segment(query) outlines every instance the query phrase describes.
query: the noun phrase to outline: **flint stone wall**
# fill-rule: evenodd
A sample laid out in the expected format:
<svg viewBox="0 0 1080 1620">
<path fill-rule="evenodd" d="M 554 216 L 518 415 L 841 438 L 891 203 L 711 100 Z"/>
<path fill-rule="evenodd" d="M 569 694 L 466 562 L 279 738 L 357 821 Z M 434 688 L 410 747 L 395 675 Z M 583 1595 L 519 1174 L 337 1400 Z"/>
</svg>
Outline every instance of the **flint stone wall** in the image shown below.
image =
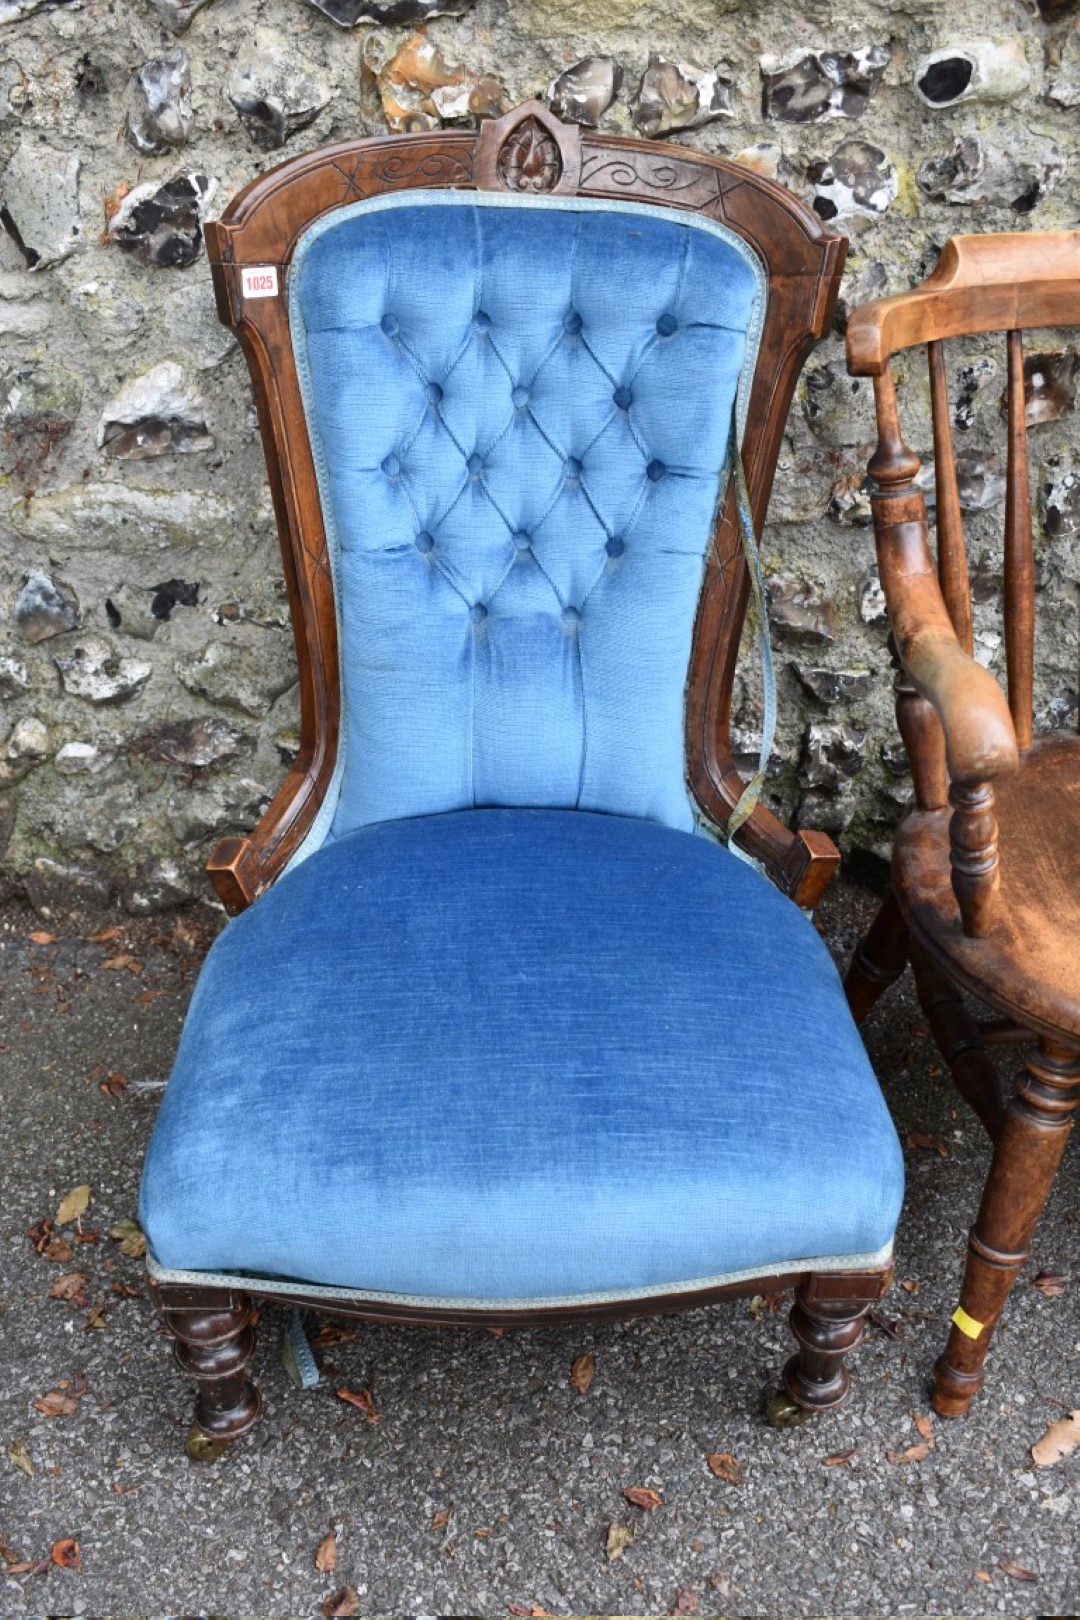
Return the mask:
<svg viewBox="0 0 1080 1620">
<path fill-rule="evenodd" d="M 0 882 L 46 910 L 117 895 L 137 914 L 208 896 L 200 867 L 219 835 L 248 828 L 270 798 L 298 745 L 295 669 L 275 535 L 244 364 L 214 312 L 201 228 L 253 174 L 302 148 L 363 133 L 471 120 L 531 96 L 546 96 L 563 116 L 674 138 L 751 163 L 787 184 L 852 237 L 838 327 L 810 361 L 792 413 L 764 543 L 783 716 L 767 793 L 784 816 L 830 829 L 850 849 L 884 850 L 911 785 L 892 722 L 886 638 L 862 471 L 873 435 L 870 389 L 843 371 L 843 316 L 858 300 L 905 289 L 925 275 L 953 232 L 1077 226 L 1080 21 L 1075 0 L 836 1 L 640 0 L 198 0 L 0 0 Z M 1029 402 L 1039 590 L 1038 718 L 1052 725 L 1076 724 L 1080 490 L 1076 343 L 1059 334 L 1030 344 Z M 1000 668 L 1003 352 L 981 341 L 952 354 L 951 387 L 974 574 L 979 657 Z M 925 370 L 915 358 L 897 369 L 909 377 L 908 436 L 930 464 Z M 736 715 L 749 762 L 758 736 L 751 660 Z"/>
</svg>

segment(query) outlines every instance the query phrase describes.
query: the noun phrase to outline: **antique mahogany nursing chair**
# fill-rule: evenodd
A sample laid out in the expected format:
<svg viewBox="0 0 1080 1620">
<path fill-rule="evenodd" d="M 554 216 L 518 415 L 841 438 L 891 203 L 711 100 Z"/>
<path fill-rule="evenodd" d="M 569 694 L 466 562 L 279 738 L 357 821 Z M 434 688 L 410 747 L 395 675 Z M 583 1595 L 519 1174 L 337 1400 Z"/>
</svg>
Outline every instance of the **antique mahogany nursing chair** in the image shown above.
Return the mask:
<svg viewBox="0 0 1080 1620">
<path fill-rule="evenodd" d="M 827 952 L 806 916 L 838 860 L 826 837 L 789 831 L 745 791 L 727 737 L 733 670 L 781 434 L 800 364 L 830 322 L 845 246 L 791 195 L 743 168 L 687 151 L 577 130 L 532 103 L 479 129 L 355 141 L 300 156 L 251 183 L 207 234 L 221 318 L 236 329 L 253 377 L 299 651 L 303 746 L 279 794 L 253 835 L 222 844 L 209 871 L 233 918 L 205 962 L 146 1160 L 141 1201 L 154 1288 L 198 1394 L 195 1423 L 209 1436 L 236 1437 L 255 1421 L 260 1401 L 248 1378 L 254 1298 L 394 1322 L 510 1324 L 663 1311 L 794 1284 L 797 1352 L 783 1374 L 788 1400 L 807 1411 L 839 1403 L 865 1312 L 886 1288 L 903 1180 L 898 1142 Z M 737 839 L 773 882 L 708 834 L 741 821 Z"/>
<path fill-rule="evenodd" d="M 845 985 L 858 1021 L 911 960 L 920 1001 L 959 1090 L 977 1113 L 995 1145 L 983 1198 L 969 1241 L 966 1271 L 946 1350 L 935 1367 L 934 1405 L 942 1415 L 961 1416 L 983 1384 L 986 1350 L 1052 1187 L 1080 1096 L 1080 736 L 1064 730 L 1033 731 L 1035 580 L 1027 436 L 1027 411 L 1038 412 L 1038 365 L 1027 366 L 1035 405 L 1025 404 L 1024 330 L 1080 325 L 1080 231 L 955 237 L 947 243 L 933 275 L 914 291 L 855 310 L 847 332 L 849 370 L 874 379 L 879 438 L 870 466 L 877 550 L 897 663 L 897 718 L 914 777 L 915 807 L 897 832 L 888 897 L 851 965 Z M 947 387 L 945 339 L 1005 331 L 1006 470 L 1003 593 L 1008 702 L 993 675 L 973 661 L 973 613 Z M 924 495 L 916 483 L 921 461 L 902 440 L 890 363 L 894 354 L 927 344 L 936 491 L 937 573 L 929 549 Z M 988 1045 L 1030 1045 L 1015 1095 L 1006 1109 Z M 959 991 L 972 992 L 995 1016 L 978 1024 Z"/>
</svg>

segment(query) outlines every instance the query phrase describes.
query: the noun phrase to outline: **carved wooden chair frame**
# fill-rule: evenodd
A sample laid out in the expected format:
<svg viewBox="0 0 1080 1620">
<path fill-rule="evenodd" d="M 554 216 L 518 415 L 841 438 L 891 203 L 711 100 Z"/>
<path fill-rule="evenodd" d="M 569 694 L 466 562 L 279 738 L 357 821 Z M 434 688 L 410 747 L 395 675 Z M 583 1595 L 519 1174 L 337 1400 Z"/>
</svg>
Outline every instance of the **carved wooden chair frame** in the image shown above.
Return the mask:
<svg viewBox="0 0 1080 1620">
<path fill-rule="evenodd" d="M 340 705 L 335 607 L 322 513 L 283 296 L 245 296 L 245 273 L 259 272 L 283 293 L 299 237 L 319 216 L 374 194 L 421 187 L 625 198 L 701 212 L 739 233 L 767 268 L 769 299 L 741 449 L 755 528 L 761 531 L 781 439 L 799 370 L 811 348 L 830 328 L 847 244 L 786 190 L 738 165 L 691 150 L 565 126 L 539 103 L 527 103 L 476 131 L 448 130 L 349 141 L 294 158 L 247 185 L 206 233 L 220 319 L 235 330 L 250 368 L 279 532 L 299 662 L 301 744 L 294 766 L 253 834 L 220 842 L 207 867 L 226 909 L 240 911 L 272 884 L 304 839 L 328 790 L 337 750 Z M 887 1288 L 889 1273 L 880 1269 L 827 1275 L 794 1274 L 662 1297 L 566 1308 L 448 1311 L 305 1294 L 303 1287 L 267 1289 L 262 1297 L 373 1320 L 503 1324 L 654 1313 L 698 1306 L 761 1288 L 798 1287 L 792 1320 L 800 1348 L 784 1373 L 787 1392 L 805 1409 L 835 1406 L 848 1387 L 843 1358 L 861 1336 L 864 1313 Z M 729 739 L 731 691 L 750 587 L 732 480 L 719 514 L 697 613 L 686 705 L 685 739 L 689 785 L 704 817 L 721 829 L 744 789 Z M 154 1285 L 184 1368 L 201 1384 L 195 1420 L 203 1434 L 231 1438 L 251 1426 L 259 1400 L 245 1373 L 252 1349 L 251 1296 L 261 1291 L 228 1287 L 224 1277 L 205 1287 L 163 1281 Z M 759 803 L 737 837 L 796 902 L 811 907 L 826 888 L 840 857 L 827 835 L 790 830 Z"/>
</svg>

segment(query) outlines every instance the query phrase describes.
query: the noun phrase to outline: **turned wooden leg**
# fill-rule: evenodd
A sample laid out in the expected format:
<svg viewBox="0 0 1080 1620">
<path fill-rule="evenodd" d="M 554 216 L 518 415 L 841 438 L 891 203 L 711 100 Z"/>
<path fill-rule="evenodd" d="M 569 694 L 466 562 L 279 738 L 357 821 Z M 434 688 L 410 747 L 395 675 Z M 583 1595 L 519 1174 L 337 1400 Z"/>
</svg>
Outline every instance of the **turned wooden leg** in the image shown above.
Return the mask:
<svg viewBox="0 0 1080 1620">
<path fill-rule="evenodd" d="M 979 1118 L 992 1141 L 997 1141 L 1003 1125 L 1005 1110 L 998 1071 L 987 1053 L 977 1024 L 968 1011 L 957 988 L 949 976 L 919 950 L 913 950 L 912 963 L 919 1003 L 930 1024 L 936 1044 L 949 1068 L 957 1089 Z"/>
<path fill-rule="evenodd" d="M 1011 1288 L 1028 1257 L 1030 1241 L 1051 1190 L 1080 1097 L 1080 1053 L 1043 1039 L 1027 1061 L 1018 1091 L 1007 1108 L 977 1218 L 971 1232 L 961 1298 L 945 1352 L 936 1364 L 933 1405 L 942 1416 L 963 1416 L 984 1381 L 984 1362 L 991 1337 Z"/>
<path fill-rule="evenodd" d="M 220 1289 L 171 1288 L 167 1286 L 156 1289 L 168 1328 L 174 1336 L 176 1361 L 198 1385 L 194 1416 L 195 1426 L 204 1434 L 218 1440 L 234 1440 L 253 1426 L 261 1410 L 261 1396 L 246 1374 L 255 1344 L 252 1301 L 243 1293 Z"/>
<path fill-rule="evenodd" d="M 879 998 L 903 972 L 908 959 L 908 930 L 891 885 L 870 928 L 855 950 L 844 981 L 845 992 L 855 1023 L 861 1024 Z"/>
<path fill-rule="evenodd" d="M 954 810 L 950 820 L 950 855 L 952 888 L 958 904 L 964 935 L 973 938 L 984 938 L 991 930 L 996 899 L 1000 884 L 998 829 L 993 788 L 989 783 L 962 785 L 953 783 L 949 791 L 949 802 Z"/>
<path fill-rule="evenodd" d="M 783 1386 L 792 1400 L 808 1411 L 827 1410 L 843 1402 L 850 1382 L 845 1360 L 862 1338 L 867 1310 L 884 1294 L 892 1277 L 891 1269 L 872 1273 L 815 1274 L 796 1287 L 796 1299 L 789 1322 L 800 1349 L 783 1370 Z"/>
</svg>

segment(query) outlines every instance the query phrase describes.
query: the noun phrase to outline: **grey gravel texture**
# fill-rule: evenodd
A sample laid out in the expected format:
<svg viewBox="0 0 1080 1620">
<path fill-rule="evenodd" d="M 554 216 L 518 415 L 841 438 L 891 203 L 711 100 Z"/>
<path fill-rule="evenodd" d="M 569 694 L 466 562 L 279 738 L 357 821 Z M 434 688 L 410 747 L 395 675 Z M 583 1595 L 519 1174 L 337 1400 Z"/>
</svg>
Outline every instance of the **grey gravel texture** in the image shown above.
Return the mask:
<svg viewBox="0 0 1080 1620">
<path fill-rule="evenodd" d="M 191 1400 L 146 1295 L 139 1261 L 123 1257 L 108 1228 L 134 1213 L 140 1161 L 207 933 L 188 913 L 134 920 L 107 913 L 49 944 L 30 941 L 41 920 L 15 905 L 0 913 L 2 1200 L 0 1207 L 0 1540 L 10 1561 L 46 1560 L 58 1539 L 77 1539 L 83 1568 L 0 1577 L 0 1615 L 317 1615 L 330 1592 L 354 1586 L 362 1614 L 501 1615 L 538 1608 L 560 1614 L 914 1615 L 1075 1614 L 1080 1608 L 1076 1542 L 1080 1453 L 1039 1471 L 1028 1453 L 1048 1423 L 1080 1404 L 1080 1158 L 1070 1152 L 992 1354 L 989 1386 L 964 1422 L 933 1421 L 935 1447 L 923 1461 L 893 1464 L 886 1456 L 919 1442 L 914 1413 L 928 1413 L 927 1378 L 955 1301 L 964 1238 L 988 1159 L 980 1130 L 952 1094 L 908 988 L 896 989 L 868 1025 L 868 1042 L 902 1135 L 928 1132 L 945 1150 L 908 1149 L 908 1197 L 899 1233 L 897 1284 L 855 1359 L 852 1394 L 842 1411 L 785 1433 L 767 1428 L 760 1407 L 790 1349 L 784 1305 L 755 1317 L 746 1301 L 660 1320 L 513 1333 L 360 1327 L 355 1338 L 323 1351 L 325 1385 L 304 1395 L 289 1385 L 279 1358 L 279 1313 L 264 1311 L 256 1371 L 267 1405 L 260 1427 L 219 1462 L 198 1466 L 183 1454 Z M 82 1182 L 94 1189 L 83 1227 L 102 1234 L 56 1265 L 35 1251 L 25 1232 Z M 818 920 L 840 959 L 872 913 L 874 896 L 847 883 L 824 904 Z M 88 1386 L 70 1417 L 44 1418 L 32 1403 L 82 1372 Z M 55 1277 L 74 1268 L 86 1272 L 85 1305 L 48 1297 Z M 375 1424 L 334 1396 L 337 1386 L 371 1389 L 381 1419 Z M 705 1457 L 730 1451 L 745 1471 L 738 1488 L 710 1475 Z M 585 1395 L 568 1385 L 573 1359 L 593 1350 L 596 1378 Z M 636 1538 L 615 1563 L 604 1555 L 609 1525 L 630 1523 Z M 333 1574 L 314 1570 L 315 1547 L 333 1527 L 340 1555 Z M 656 1488 L 664 1504 L 646 1515 L 620 1494 L 632 1484 Z M 1062 1294 L 1049 1298 L 1031 1285 L 1040 1267 L 1069 1275 Z M 14 1441 L 25 1443 L 32 1478 L 7 1460 Z M 89 1329 L 90 1311 L 105 1303 L 106 1326 Z M 1017 1580 L 1001 1564 L 1030 1569 L 1037 1582 Z M 109 1291 L 118 1283 L 141 1290 L 128 1299 Z M 88 942 L 104 926 L 122 932 Z M 823 1462 L 854 1447 L 848 1462 Z"/>
</svg>

